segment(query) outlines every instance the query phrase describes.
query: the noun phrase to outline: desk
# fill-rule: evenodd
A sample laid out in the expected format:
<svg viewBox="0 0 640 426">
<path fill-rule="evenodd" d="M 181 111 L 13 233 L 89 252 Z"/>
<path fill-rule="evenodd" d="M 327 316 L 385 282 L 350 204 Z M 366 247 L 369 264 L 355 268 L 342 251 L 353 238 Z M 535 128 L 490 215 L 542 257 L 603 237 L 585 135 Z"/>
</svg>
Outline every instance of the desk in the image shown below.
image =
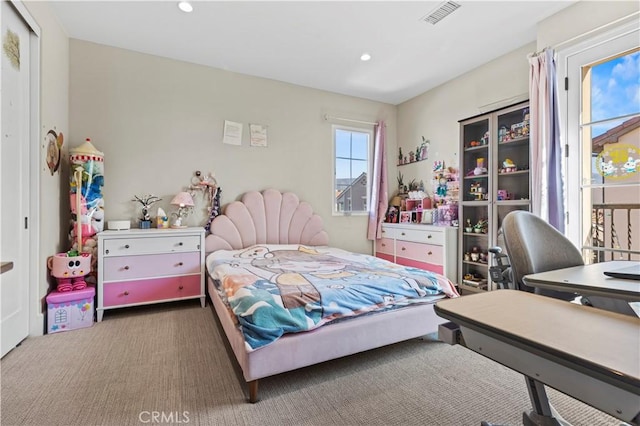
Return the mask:
<svg viewBox="0 0 640 426">
<path fill-rule="evenodd" d="M 598 296 L 621 299 L 628 301 L 640 301 L 640 281 L 613 278 L 603 275 L 604 271 L 624 268 L 640 262 L 628 261 L 611 261 L 586 265 L 527 275 L 523 279 L 524 283 L 530 286 L 567 292 L 574 292 L 586 296 Z"/>
<path fill-rule="evenodd" d="M 553 417 L 544 389 L 545 384 L 620 419 L 636 425 L 640 424 L 640 319 L 516 290 L 499 290 L 460 298 L 439 300 L 434 307 L 436 314 L 459 325 L 466 347 L 525 375 L 534 410 L 530 418 Z"/>
</svg>

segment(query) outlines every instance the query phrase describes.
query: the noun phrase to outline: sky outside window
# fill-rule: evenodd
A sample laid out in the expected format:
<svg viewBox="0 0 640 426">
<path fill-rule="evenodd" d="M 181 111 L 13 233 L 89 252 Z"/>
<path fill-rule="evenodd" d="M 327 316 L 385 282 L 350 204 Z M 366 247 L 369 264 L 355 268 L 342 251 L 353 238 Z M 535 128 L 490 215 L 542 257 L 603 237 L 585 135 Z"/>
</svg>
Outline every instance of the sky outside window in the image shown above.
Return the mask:
<svg viewBox="0 0 640 426">
<path fill-rule="evenodd" d="M 640 49 L 636 50 L 630 53 L 603 63 L 593 66 L 591 70 L 591 121 L 594 122 L 632 114 L 640 114 Z M 607 131 L 612 125 L 594 125 L 592 137 L 595 137 Z"/>
<path fill-rule="evenodd" d="M 336 179 L 355 179 L 363 173 L 366 173 L 368 168 L 368 142 L 369 135 L 365 133 L 353 132 L 342 130 L 336 130 Z"/>
</svg>

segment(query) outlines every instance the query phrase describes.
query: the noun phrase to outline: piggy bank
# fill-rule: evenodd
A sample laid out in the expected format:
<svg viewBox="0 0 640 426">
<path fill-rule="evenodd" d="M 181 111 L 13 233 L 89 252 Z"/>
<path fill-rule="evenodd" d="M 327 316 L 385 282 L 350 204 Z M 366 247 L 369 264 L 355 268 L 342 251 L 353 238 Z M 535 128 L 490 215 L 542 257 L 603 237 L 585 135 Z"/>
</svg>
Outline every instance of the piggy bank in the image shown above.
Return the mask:
<svg viewBox="0 0 640 426">
<path fill-rule="evenodd" d="M 48 259 L 48 267 L 51 271 L 51 275 L 57 279 L 57 291 L 61 292 L 84 289 L 87 285 L 83 278 L 91 272 L 91 253 L 83 253 L 71 255 L 67 253 L 58 253 Z"/>
</svg>

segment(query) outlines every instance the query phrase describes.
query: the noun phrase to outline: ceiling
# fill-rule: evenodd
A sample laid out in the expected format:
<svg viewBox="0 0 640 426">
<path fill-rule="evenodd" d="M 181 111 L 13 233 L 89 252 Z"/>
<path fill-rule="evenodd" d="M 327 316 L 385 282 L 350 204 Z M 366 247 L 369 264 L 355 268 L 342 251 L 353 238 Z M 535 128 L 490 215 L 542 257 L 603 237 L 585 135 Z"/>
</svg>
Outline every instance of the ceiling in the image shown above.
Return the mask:
<svg viewBox="0 0 640 426">
<path fill-rule="evenodd" d="M 180 12 L 175 1 L 56 1 L 49 3 L 69 37 L 318 89 L 397 105 L 536 39 L 536 24 L 576 1 L 457 1 L 462 6 L 436 24 L 422 20 L 444 2 L 434 1 L 192 1 L 193 13 Z M 360 55 L 367 51 L 373 58 L 367 62 L 360 61 Z"/>
</svg>

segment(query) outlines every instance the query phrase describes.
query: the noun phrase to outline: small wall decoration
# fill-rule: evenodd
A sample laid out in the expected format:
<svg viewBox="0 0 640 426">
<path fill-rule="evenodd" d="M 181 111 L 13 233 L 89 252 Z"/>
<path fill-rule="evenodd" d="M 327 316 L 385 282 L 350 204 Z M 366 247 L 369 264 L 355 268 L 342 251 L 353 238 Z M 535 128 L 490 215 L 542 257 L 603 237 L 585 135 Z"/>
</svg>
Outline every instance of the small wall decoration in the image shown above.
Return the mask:
<svg viewBox="0 0 640 426">
<path fill-rule="evenodd" d="M 60 165 L 61 155 L 61 149 L 64 141 L 64 137 L 62 132 L 56 134 L 55 130 L 50 129 L 45 136 L 45 145 L 47 150 L 46 157 L 46 162 L 52 176 L 58 171 Z"/>
<path fill-rule="evenodd" d="M 210 172 L 205 176 L 201 171 L 197 170 L 191 180 L 191 184 L 189 188 L 190 192 L 194 195 L 197 190 L 203 191 L 203 198 L 209 197 L 209 204 L 207 208 L 207 212 L 209 216 L 207 223 L 204 227 L 207 232 L 210 230 L 210 225 L 214 218 L 220 214 L 220 205 L 221 189 L 218 185 L 217 181 L 214 176 L 214 173 Z"/>
<path fill-rule="evenodd" d="M 227 144 L 240 146 L 241 144 L 242 138 L 243 124 L 241 123 L 225 120 L 224 122 L 223 139 L 223 143 Z"/>
<path fill-rule="evenodd" d="M 640 171 L 640 150 L 633 145 L 627 144 L 612 144 L 612 146 L 606 147 L 599 153 L 596 159 L 596 167 L 599 174 L 604 177 L 610 179 L 626 179 Z"/>
<path fill-rule="evenodd" d="M 423 161 L 428 159 L 428 149 L 430 141 L 423 136 L 421 144 L 416 147 L 415 151 L 409 151 L 408 155 L 404 155 L 401 147 L 398 148 L 398 165 L 403 165 Z"/>
<path fill-rule="evenodd" d="M 20 69 L 20 41 L 19 36 L 15 33 L 8 29 L 3 40 L 3 50 L 5 54 L 11 62 L 12 66 L 18 70 Z"/>
<path fill-rule="evenodd" d="M 267 126 L 258 124 L 250 124 L 250 146 L 255 147 L 267 147 Z"/>
</svg>

